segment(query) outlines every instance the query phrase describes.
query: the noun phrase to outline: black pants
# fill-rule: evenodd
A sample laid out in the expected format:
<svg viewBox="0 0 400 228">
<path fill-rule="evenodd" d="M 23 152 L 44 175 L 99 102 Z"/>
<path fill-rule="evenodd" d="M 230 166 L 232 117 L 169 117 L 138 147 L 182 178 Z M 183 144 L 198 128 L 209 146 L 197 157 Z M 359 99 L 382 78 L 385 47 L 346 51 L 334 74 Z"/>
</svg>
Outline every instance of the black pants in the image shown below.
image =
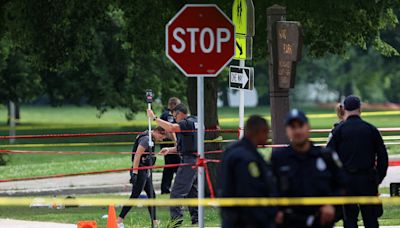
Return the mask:
<svg viewBox="0 0 400 228">
<path fill-rule="evenodd" d="M 379 226 L 378 219 L 383 213 L 382 205 L 346 205 L 344 211 L 344 228 L 358 228 L 357 222 L 359 213 L 361 210 L 361 213 L 365 228 L 378 228 Z M 347 190 L 349 195 L 354 196 L 377 196 L 378 192 L 378 184 L 376 179 L 373 175 L 361 174 L 348 174 L 349 185 Z"/>
<path fill-rule="evenodd" d="M 150 181 L 149 170 L 139 170 L 138 173 L 136 184 L 132 186 L 132 191 L 130 197 L 131 199 L 138 198 L 143 190 L 145 191 L 148 198 L 155 198 L 155 193 L 152 182 Z M 124 219 L 126 215 L 130 210 L 133 207 L 129 206 L 124 206 L 119 216 L 120 217 Z M 152 220 L 156 220 L 156 211 L 155 207 L 148 207 L 149 212 Z"/>
<path fill-rule="evenodd" d="M 178 169 L 178 167 L 174 167 L 172 168 L 165 168 L 163 169 L 161 185 L 161 192 L 162 194 L 166 193 L 170 193 L 170 191 L 172 180 L 175 172 L 176 173 Z M 181 161 L 180 156 L 177 154 L 169 154 L 164 157 L 165 165 L 170 164 L 179 164 Z"/>
<path fill-rule="evenodd" d="M 193 169 L 193 167 L 189 166 L 182 166 L 178 168 L 178 169 L 172 189 L 170 197 L 171 199 L 184 198 L 197 198 L 198 194 L 197 187 L 197 169 Z M 172 220 L 180 220 L 183 216 L 182 210 L 181 206 L 174 206 L 170 208 L 170 212 Z M 189 212 L 191 216 L 192 223 L 198 223 L 198 207 L 189 207 Z M 194 156 L 182 156 L 182 163 L 196 163 L 197 158 Z"/>
</svg>

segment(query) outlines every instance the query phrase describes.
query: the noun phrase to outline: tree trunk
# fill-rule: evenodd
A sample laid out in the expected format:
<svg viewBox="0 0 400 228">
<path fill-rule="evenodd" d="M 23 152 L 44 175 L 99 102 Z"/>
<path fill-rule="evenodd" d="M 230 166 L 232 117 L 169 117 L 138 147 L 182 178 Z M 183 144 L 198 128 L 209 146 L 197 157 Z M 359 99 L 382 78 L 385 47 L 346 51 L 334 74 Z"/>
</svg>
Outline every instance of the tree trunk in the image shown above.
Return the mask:
<svg viewBox="0 0 400 228">
<path fill-rule="evenodd" d="M 211 78 L 205 78 L 204 84 L 205 88 L 204 99 L 204 109 L 205 114 L 204 118 L 205 122 L 205 129 L 215 129 L 219 128 L 218 115 L 217 105 L 218 91 L 218 85 L 216 76 Z M 197 116 L 197 78 L 189 78 L 188 82 L 187 91 L 188 104 L 190 109 L 191 114 Z M 214 190 L 219 186 L 219 164 L 213 163 L 209 163 L 208 166 L 210 176 Z M 205 151 L 221 150 L 222 146 L 221 143 L 206 143 L 205 146 Z M 205 140 L 209 140 L 214 139 L 220 136 L 220 132 L 205 132 Z M 207 154 L 205 158 L 214 159 L 222 159 L 222 153 L 217 153 L 215 154 Z M 209 194 L 209 190 L 210 189 L 206 188 L 206 193 Z"/>
</svg>

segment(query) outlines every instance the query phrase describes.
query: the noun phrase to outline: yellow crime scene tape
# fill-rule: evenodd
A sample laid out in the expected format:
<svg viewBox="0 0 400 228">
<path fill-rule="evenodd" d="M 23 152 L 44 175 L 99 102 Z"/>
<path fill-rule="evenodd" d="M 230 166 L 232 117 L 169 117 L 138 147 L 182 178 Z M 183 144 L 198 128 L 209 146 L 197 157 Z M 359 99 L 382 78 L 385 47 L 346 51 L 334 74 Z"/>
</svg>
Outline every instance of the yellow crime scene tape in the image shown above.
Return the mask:
<svg viewBox="0 0 400 228">
<path fill-rule="evenodd" d="M 386 197 L 382 198 L 378 197 L 359 196 L 355 197 L 314 197 L 292 198 L 219 198 L 191 199 L 187 198 L 183 199 L 126 199 L 104 198 L 99 199 L 91 198 L 67 198 L 63 199 L 53 198 L 29 197 L 0 197 L 0 206 L 21 206 L 44 205 L 84 206 L 102 206 L 115 205 L 138 206 L 196 206 L 221 207 L 252 206 L 308 206 L 326 204 L 334 205 L 355 204 L 382 204 L 400 205 L 400 197 L 394 197 L 390 198 Z"/>
<path fill-rule="evenodd" d="M 362 113 L 362 117 L 379 116 L 398 115 L 400 115 L 400 111 L 377 111 L 373 112 L 364 112 Z M 334 113 L 327 113 L 323 114 L 307 114 L 307 117 L 311 119 L 328 118 L 337 118 L 337 115 Z M 223 123 L 236 122 L 240 121 L 239 120 L 239 118 L 234 117 L 232 118 L 221 118 L 220 117 L 219 122 Z M 262 116 L 268 120 L 271 120 L 271 117 L 269 116 Z"/>
</svg>

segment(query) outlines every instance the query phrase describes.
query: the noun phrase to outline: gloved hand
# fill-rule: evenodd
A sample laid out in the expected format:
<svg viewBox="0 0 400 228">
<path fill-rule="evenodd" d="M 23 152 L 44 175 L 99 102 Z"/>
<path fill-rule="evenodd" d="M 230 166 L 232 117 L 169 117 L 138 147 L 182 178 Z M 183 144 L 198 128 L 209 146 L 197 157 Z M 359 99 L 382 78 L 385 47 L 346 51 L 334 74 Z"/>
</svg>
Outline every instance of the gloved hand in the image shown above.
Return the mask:
<svg viewBox="0 0 400 228">
<path fill-rule="evenodd" d="M 137 175 L 139 174 L 133 173 L 131 170 L 130 174 L 131 178 L 130 179 L 130 183 L 133 185 L 135 185 L 137 181 Z"/>
</svg>

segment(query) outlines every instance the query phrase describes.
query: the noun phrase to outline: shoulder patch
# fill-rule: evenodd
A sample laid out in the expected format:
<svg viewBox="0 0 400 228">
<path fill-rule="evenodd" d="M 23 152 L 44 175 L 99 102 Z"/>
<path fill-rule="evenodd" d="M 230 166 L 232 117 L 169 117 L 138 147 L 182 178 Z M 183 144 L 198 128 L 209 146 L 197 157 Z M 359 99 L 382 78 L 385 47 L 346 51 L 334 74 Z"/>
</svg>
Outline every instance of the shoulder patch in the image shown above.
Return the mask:
<svg viewBox="0 0 400 228">
<path fill-rule="evenodd" d="M 316 166 L 319 171 L 323 171 L 326 170 L 327 166 L 325 162 L 322 158 L 317 158 L 316 162 Z"/>
<path fill-rule="evenodd" d="M 258 166 L 256 162 L 250 162 L 248 165 L 248 170 L 251 176 L 255 178 L 258 178 L 260 175 L 260 171 Z"/>
</svg>

